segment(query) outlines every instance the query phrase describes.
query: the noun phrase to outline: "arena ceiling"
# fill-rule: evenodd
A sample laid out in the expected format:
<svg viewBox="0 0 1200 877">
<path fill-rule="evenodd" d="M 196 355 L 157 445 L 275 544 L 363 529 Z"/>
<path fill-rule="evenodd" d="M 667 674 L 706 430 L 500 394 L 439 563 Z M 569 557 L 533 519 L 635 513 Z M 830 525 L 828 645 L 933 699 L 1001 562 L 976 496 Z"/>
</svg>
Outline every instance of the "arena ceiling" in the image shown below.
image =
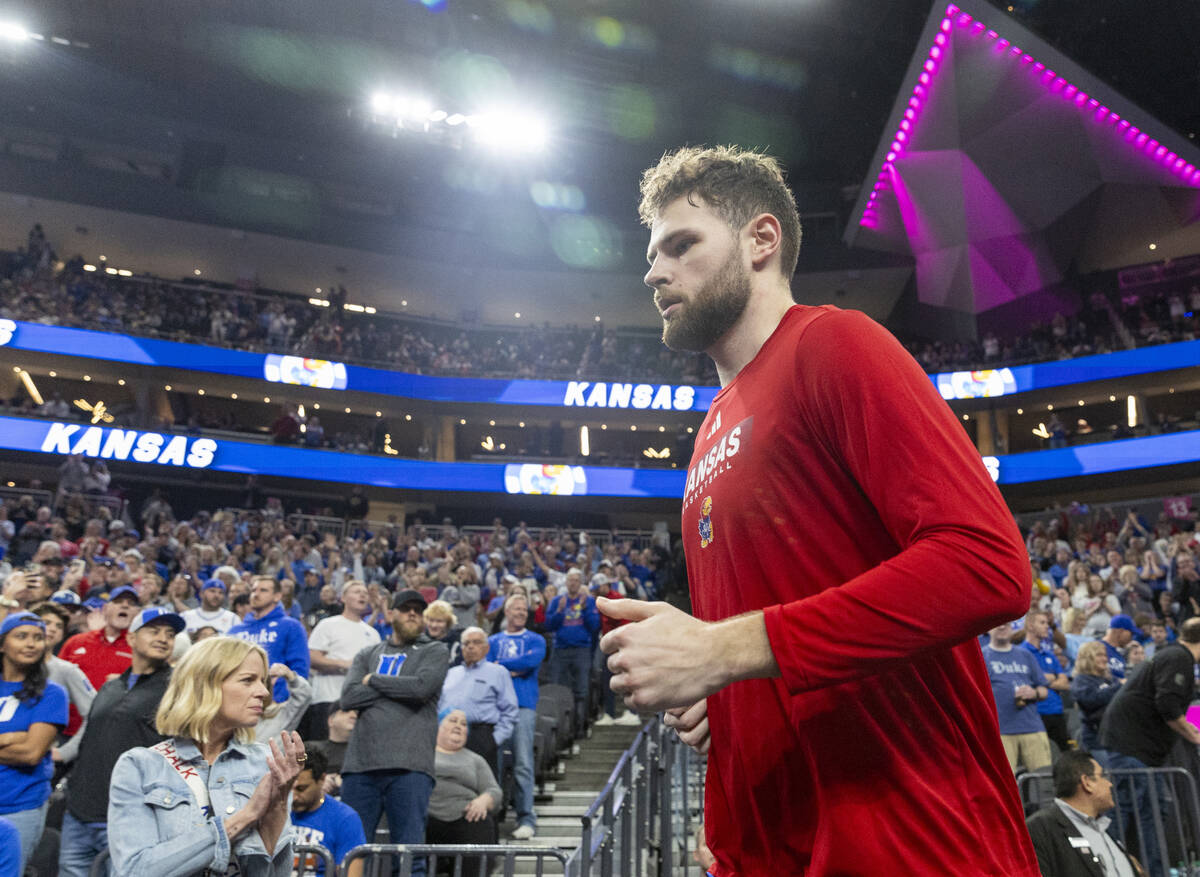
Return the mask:
<svg viewBox="0 0 1200 877">
<path fill-rule="evenodd" d="M 399 0 L 261 2 L 172 0 L 27 0 L 4 3 L 0 13 L 46 39 L 0 49 L 0 107 L 9 125 L 70 136 L 76 143 L 121 143 L 137 156 L 162 156 L 175 187 L 193 185 L 216 166 L 224 184 L 282 192 L 279 215 L 255 213 L 242 201 L 208 193 L 212 215 L 192 217 L 344 245 L 355 241 L 330 239 L 338 225 L 295 205 L 319 189 L 322 211 L 334 206 L 355 217 L 358 245 L 428 257 L 430 230 L 453 242 L 453 260 L 516 268 L 578 269 L 637 277 L 645 241 L 634 214 L 638 173 L 666 149 L 684 143 L 732 142 L 767 149 L 783 159 L 807 222 L 802 271 L 912 264 L 912 256 L 847 249 L 840 240 L 871 167 L 932 7 L 924 0 Z M 1015 0 L 994 6 L 1186 139 L 1200 132 L 1200 6 L 1187 0 L 1140 4 L 1119 0 Z M 539 155 L 490 159 L 432 136 L 389 130 L 370 115 L 370 98 L 381 89 L 418 94 L 449 111 L 499 99 L 545 116 L 552 130 L 548 149 Z M 123 208 L 108 194 L 103 207 Z"/>
</svg>

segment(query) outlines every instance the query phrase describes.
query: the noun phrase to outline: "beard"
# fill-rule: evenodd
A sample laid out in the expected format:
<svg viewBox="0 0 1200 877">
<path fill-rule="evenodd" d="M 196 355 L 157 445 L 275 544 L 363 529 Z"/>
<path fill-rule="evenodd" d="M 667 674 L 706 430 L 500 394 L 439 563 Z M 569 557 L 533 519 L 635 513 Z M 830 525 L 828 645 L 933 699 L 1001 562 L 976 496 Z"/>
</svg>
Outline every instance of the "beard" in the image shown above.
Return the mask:
<svg viewBox="0 0 1200 877">
<path fill-rule="evenodd" d="M 677 314 L 668 320 L 664 319 L 662 342 L 672 351 L 703 352 L 710 348 L 738 322 L 747 307 L 751 291 L 750 274 L 742 264 L 738 247 L 734 245 L 725 261 L 718 270 L 691 299 L 682 303 Z"/>
</svg>

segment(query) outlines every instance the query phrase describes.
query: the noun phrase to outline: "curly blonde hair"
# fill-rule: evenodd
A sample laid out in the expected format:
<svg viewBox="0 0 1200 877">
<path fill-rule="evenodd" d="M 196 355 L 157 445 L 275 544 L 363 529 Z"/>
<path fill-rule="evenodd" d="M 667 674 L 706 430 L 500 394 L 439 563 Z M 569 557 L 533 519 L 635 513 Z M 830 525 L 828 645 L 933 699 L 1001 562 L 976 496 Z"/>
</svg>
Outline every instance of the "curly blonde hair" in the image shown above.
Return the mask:
<svg viewBox="0 0 1200 877">
<path fill-rule="evenodd" d="M 697 205 L 692 197 L 699 197 L 716 211 L 736 233 L 759 213 L 771 213 L 781 225 L 780 272 L 789 279 L 795 272 L 802 238 L 802 228 L 795 200 L 785 181 L 783 170 L 776 158 L 730 145 L 713 147 L 685 147 L 664 154 L 657 164 L 644 172 L 640 184 L 639 216 L 644 224 L 649 228 L 665 207 L 681 197 L 687 197 L 689 204 Z"/>
</svg>

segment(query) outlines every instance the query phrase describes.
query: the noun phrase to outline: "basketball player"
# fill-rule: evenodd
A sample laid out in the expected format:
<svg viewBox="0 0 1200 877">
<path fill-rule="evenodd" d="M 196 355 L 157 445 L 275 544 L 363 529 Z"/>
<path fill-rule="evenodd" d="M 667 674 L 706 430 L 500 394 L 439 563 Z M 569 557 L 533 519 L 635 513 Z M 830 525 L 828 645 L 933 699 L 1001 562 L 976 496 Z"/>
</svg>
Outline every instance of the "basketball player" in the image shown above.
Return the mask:
<svg viewBox="0 0 1200 877">
<path fill-rule="evenodd" d="M 1023 542 L 977 451 L 925 373 L 890 334 L 860 312 L 794 305 L 790 288 L 801 237 L 798 212 L 774 159 L 732 148 L 687 149 L 667 155 L 642 178 L 641 218 L 651 229 L 646 282 L 662 315 L 664 343 L 674 350 L 704 351 L 714 359 L 722 387 L 698 433 L 683 500 L 683 531 L 695 618 L 664 603 L 599 600 L 605 615 L 632 621 L 603 637 L 614 690 L 640 711 L 664 710 L 684 741 L 709 751 L 704 826 L 716 876 L 924 874 L 1034 876 L 1039 873 L 999 734 L 989 681 L 975 636 L 1028 610 L 1029 569 Z"/>
</svg>

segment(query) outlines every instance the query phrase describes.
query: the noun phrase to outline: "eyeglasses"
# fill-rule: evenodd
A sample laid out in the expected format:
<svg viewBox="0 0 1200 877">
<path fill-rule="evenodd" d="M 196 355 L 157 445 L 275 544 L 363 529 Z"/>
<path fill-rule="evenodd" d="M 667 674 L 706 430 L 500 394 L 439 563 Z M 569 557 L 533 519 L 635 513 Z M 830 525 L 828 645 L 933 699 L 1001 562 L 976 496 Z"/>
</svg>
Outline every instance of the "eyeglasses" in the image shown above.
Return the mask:
<svg viewBox="0 0 1200 877">
<path fill-rule="evenodd" d="M 1113 781 L 1112 775 L 1105 769 L 1101 768 L 1098 773 L 1094 774 L 1093 777 L 1095 779 L 1102 779 L 1111 782 Z"/>
</svg>

